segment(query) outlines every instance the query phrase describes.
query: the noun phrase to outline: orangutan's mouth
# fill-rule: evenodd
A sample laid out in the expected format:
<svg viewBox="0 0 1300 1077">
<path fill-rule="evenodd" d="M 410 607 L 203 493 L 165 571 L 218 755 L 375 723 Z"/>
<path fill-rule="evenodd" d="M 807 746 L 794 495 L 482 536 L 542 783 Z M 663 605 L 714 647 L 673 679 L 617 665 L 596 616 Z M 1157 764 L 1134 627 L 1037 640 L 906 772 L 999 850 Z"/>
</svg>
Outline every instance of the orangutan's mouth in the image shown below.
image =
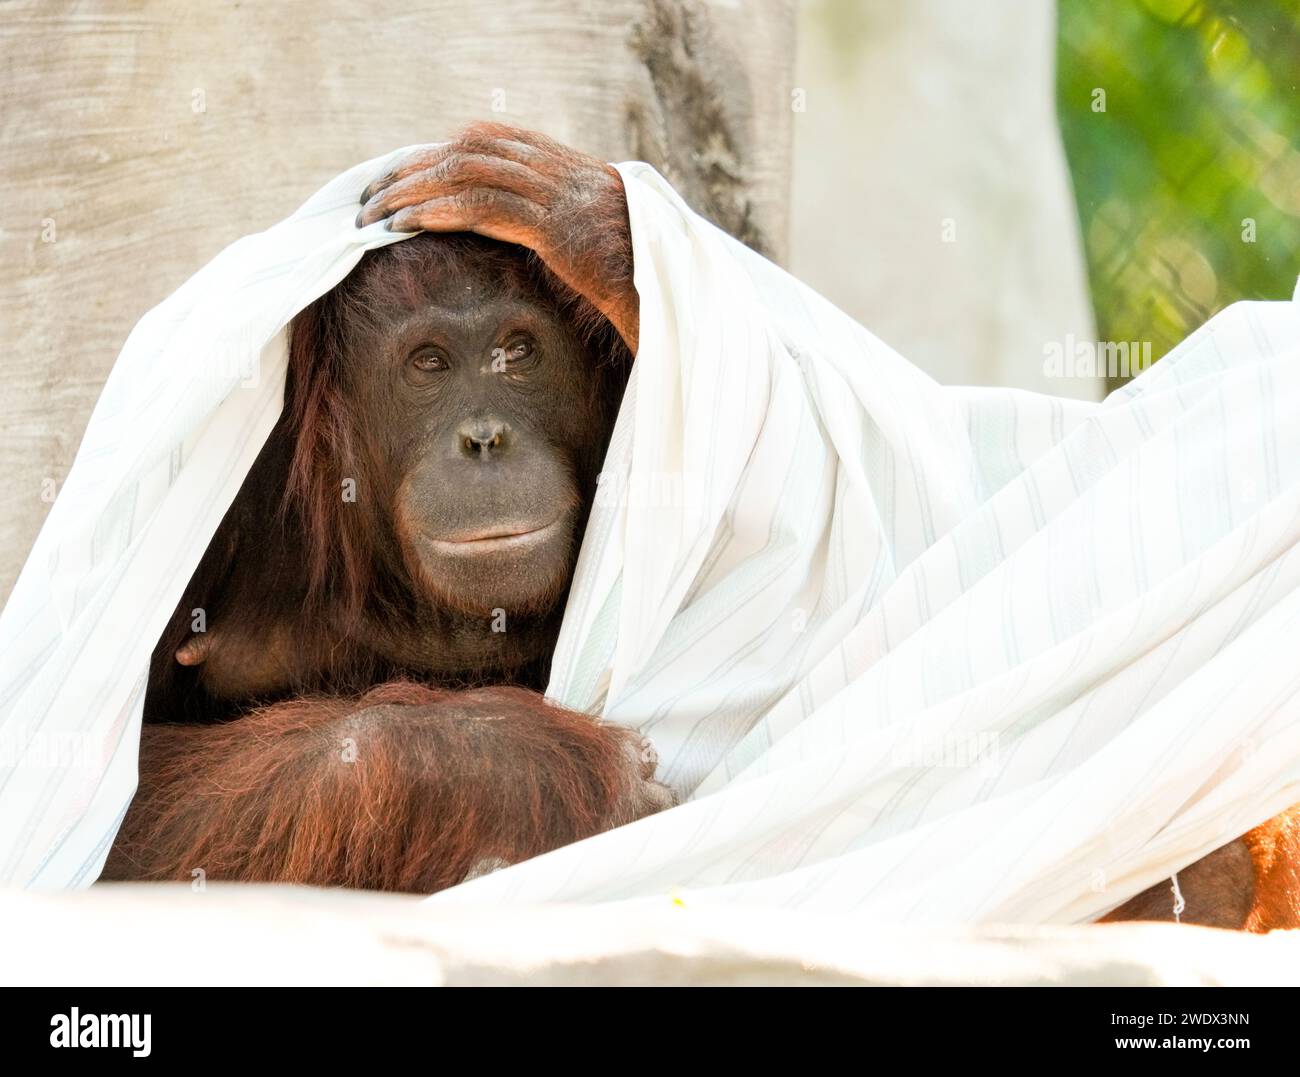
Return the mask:
<svg viewBox="0 0 1300 1077">
<path fill-rule="evenodd" d="M 497 528 L 476 532 L 465 532 L 454 536 L 437 538 L 426 534 L 422 536 L 432 549 L 440 554 L 460 557 L 507 551 L 522 551 L 544 544 L 555 536 L 562 528 L 565 519 L 562 515 L 541 526 L 522 525 L 518 527 Z"/>
</svg>

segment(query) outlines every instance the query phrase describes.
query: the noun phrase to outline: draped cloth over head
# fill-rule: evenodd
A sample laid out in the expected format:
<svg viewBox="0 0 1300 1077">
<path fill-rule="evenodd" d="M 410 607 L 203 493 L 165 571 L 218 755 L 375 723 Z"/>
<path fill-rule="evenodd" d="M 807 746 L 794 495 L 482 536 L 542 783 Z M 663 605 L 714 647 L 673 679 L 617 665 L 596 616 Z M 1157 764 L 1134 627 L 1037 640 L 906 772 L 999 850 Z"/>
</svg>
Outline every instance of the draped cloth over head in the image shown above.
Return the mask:
<svg viewBox="0 0 1300 1077">
<path fill-rule="evenodd" d="M 1147 372 L 1097 405 L 1002 389 L 943 388 L 806 287 L 693 214 L 651 167 L 620 165 L 628 194 L 641 312 L 640 349 L 607 456 L 555 654 L 549 696 L 645 731 L 682 806 L 441 893 L 435 901 L 719 901 L 857 912 L 876 920 L 1069 922 L 1097 915 L 1300 799 L 1300 302 L 1239 303 L 1223 311 Z M 111 375 L 75 463 L 0 622 L 0 737 L 7 756 L 0 786 L 0 878 L 20 885 L 78 886 L 93 881 L 131 795 L 148 653 L 278 414 L 283 387 L 286 321 L 345 275 L 364 250 L 402 237 L 351 225 L 361 187 L 382 168 L 375 160 L 339 176 L 286 222 L 229 248 L 137 326 Z"/>
</svg>

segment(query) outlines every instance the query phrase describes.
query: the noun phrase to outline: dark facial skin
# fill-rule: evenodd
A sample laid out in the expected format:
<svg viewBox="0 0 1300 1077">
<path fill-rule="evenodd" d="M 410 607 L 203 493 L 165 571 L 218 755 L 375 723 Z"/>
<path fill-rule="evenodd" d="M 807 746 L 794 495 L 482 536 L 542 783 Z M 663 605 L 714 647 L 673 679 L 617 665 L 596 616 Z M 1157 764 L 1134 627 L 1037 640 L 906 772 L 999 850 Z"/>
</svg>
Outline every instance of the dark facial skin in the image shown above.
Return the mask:
<svg viewBox="0 0 1300 1077">
<path fill-rule="evenodd" d="M 437 280 L 377 313 L 381 316 L 349 344 L 343 393 L 361 415 L 384 417 L 386 468 L 403 477 L 395 493 L 393 517 L 403 560 L 417 592 L 445 609 L 487 622 L 496 610 L 525 617 L 548 612 L 567 584 L 576 550 L 582 503 L 574 468 L 595 408 L 591 364 L 574 333 L 532 299 L 501 292 L 495 282 Z"/>
</svg>

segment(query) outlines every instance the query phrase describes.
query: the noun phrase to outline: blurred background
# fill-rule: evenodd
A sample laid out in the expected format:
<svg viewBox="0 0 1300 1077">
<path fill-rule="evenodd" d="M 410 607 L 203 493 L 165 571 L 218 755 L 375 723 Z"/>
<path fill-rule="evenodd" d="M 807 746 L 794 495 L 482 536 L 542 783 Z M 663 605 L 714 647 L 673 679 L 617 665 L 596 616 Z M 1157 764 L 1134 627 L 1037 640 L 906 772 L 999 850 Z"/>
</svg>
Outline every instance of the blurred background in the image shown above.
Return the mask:
<svg viewBox="0 0 1300 1077">
<path fill-rule="evenodd" d="M 1300 272 L 1300 0 L 1007 0 L 977 5 L 957 0 L 810 0 L 799 7 L 796 81 L 807 88 L 807 112 L 795 116 L 790 268 L 944 383 L 1009 384 L 1069 396 L 1093 397 L 1116 383 L 1043 376 L 1044 347 L 1089 339 L 1146 343 L 1153 362 L 1218 310 L 1239 299 L 1288 299 Z M 943 221 L 951 222 L 954 238 L 941 236 Z"/>
<path fill-rule="evenodd" d="M 1240 299 L 1289 298 L 1300 270 L 1300 2 L 1293 0 L 1158 0 L 1100 5 L 1082 0 L 1061 0 L 1057 46 L 1059 115 L 1082 228 L 1093 310 L 1103 340 L 1150 339 L 1155 360 L 1223 306 Z M 1107 87 L 1108 103 L 1105 123 L 1090 109 L 1092 89 Z"/>
<path fill-rule="evenodd" d="M 280 220 L 338 171 L 400 146 L 439 139 L 482 117 L 535 127 L 608 160 L 644 159 L 664 173 L 695 209 L 791 270 L 942 382 L 1011 386 L 1096 400 L 1108 386 L 1101 376 L 1048 376 L 1046 353 L 1080 342 L 1137 341 L 1153 361 L 1229 302 L 1291 296 L 1300 263 L 1300 0 L 908 0 L 424 0 L 288 0 L 261 6 L 226 0 L 8 0 L 0 6 L 0 331 L 0 463 L 13 495 L 0 522 L 0 600 L 8 592 L 70 464 L 99 390 L 132 325 L 228 243 Z"/>
</svg>

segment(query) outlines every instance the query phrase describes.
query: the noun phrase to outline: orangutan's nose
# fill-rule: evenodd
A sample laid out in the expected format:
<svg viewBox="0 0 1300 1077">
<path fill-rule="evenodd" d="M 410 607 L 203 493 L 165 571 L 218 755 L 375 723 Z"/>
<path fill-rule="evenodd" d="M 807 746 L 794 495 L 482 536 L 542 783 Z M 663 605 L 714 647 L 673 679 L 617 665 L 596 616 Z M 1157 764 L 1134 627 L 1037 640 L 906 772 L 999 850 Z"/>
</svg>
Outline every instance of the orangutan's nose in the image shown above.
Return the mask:
<svg viewBox="0 0 1300 1077">
<path fill-rule="evenodd" d="M 505 445 L 508 429 L 505 422 L 493 416 L 474 418 L 462 424 L 458 431 L 461 449 L 467 456 L 485 458 L 500 451 Z"/>
</svg>

